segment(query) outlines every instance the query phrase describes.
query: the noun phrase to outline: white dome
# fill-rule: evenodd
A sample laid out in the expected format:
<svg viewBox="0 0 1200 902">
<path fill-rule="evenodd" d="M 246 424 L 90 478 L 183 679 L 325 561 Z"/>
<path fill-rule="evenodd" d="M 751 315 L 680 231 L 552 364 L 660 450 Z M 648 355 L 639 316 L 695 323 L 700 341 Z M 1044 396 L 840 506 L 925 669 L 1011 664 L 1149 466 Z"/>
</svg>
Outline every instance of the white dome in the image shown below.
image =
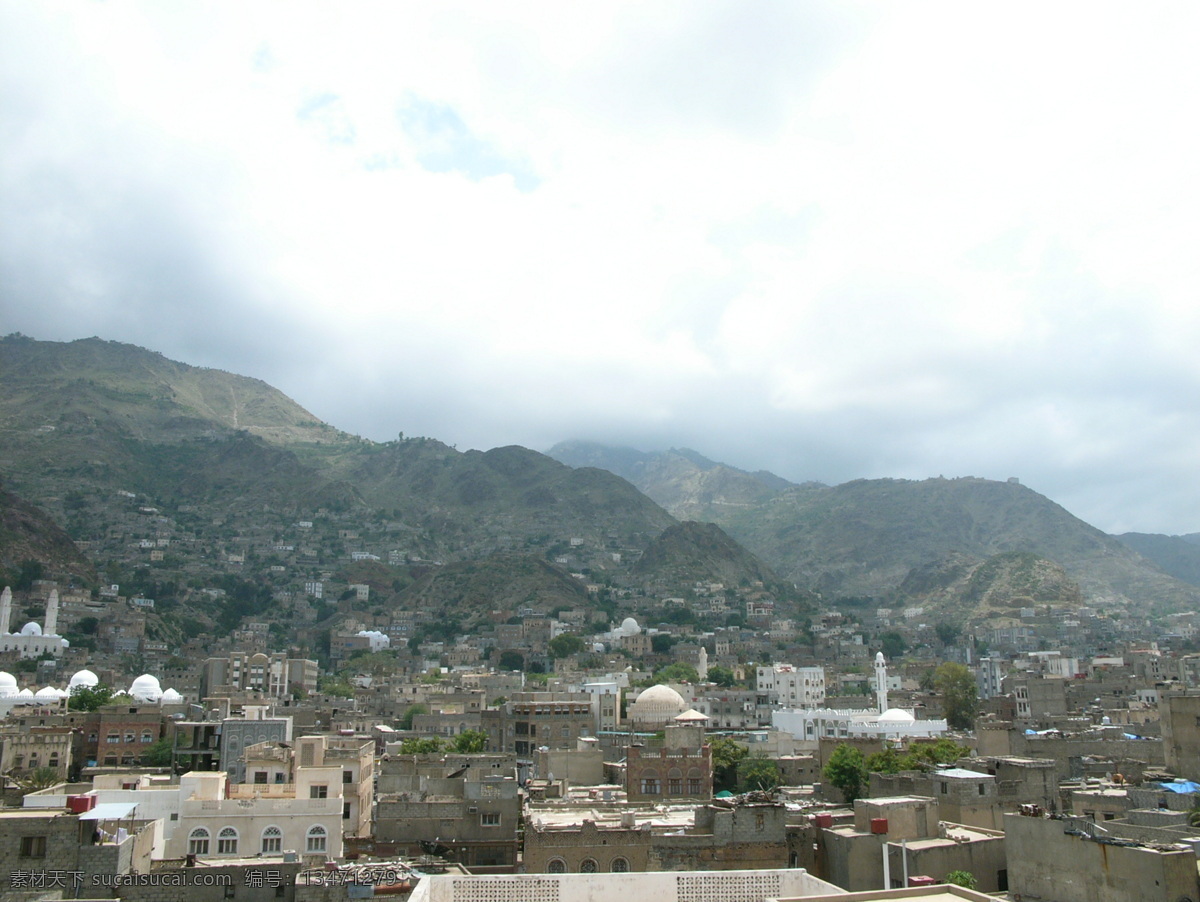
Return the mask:
<svg viewBox="0 0 1200 902">
<path fill-rule="evenodd" d="M 25 636 L 42 636 L 42 629 L 40 625 L 33 621 L 30 621 L 21 628 L 20 635 Z"/>
<path fill-rule="evenodd" d="M 182 695 L 172 688 L 168 688 L 162 693 L 161 702 L 165 704 L 177 704 L 183 701 Z"/>
<path fill-rule="evenodd" d="M 59 697 L 58 690 L 50 686 L 46 686 L 39 690 L 35 694 L 38 699 L 46 699 L 57 700 Z"/>
<path fill-rule="evenodd" d="M 671 722 L 674 718 L 688 710 L 689 706 L 678 692 L 668 686 L 660 684 L 643 691 L 629 708 L 629 717 L 637 725 L 659 727 Z"/>
<path fill-rule="evenodd" d="M 882 651 L 878 651 L 875 660 L 876 665 L 885 664 L 886 662 L 885 658 Z"/>
<path fill-rule="evenodd" d="M 156 702 L 160 700 L 163 694 L 159 680 L 150 674 L 143 674 L 134 680 L 130 687 L 128 693 L 136 702 Z"/>
<path fill-rule="evenodd" d="M 87 688 L 93 688 L 99 684 L 99 677 L 89 670 L 85 669 L 77 672 L 71 677 L 68 686 L 69 690 L 80 686 Z"/>
<path fill-rule="evenodd" d="M 886 711 L 878 718 L 878 722 L 899 723 L 911 723 L 915 722 L 915 717 L 910 713 L 901 709 L 895 708 L 891 708 Z"/>
<path fill-rule="evenodd" d="M 623 620 L 618 631 L 625 636 L 631 636 L 639 634 L 642 629 L 634 617 L 628 617 Z"/>
<path fill-rule="evenodd" d="M 14 676 L 7 672 L 0 671 L 0 697 L 10 697 L 18 694 L 18 685 Z"/>
</svg>

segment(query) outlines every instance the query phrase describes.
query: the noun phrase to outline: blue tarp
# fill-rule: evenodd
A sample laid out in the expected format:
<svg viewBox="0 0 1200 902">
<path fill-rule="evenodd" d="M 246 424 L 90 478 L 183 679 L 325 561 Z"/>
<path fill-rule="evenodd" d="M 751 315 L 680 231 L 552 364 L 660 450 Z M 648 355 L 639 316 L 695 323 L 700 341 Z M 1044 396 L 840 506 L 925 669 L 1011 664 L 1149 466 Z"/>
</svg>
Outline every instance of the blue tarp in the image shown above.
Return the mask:
<svg viewBox="0 0 1200 902">
<path fill-rule="evenodd" d="M 1173 782 L 1165 782 L 1159 784 L 1163 789 L 1177 793 L 1184 794 L 1188 794 L 1200 792 L 1200 784 L 1192 781 L 1177 781 Z"/>
</svg>

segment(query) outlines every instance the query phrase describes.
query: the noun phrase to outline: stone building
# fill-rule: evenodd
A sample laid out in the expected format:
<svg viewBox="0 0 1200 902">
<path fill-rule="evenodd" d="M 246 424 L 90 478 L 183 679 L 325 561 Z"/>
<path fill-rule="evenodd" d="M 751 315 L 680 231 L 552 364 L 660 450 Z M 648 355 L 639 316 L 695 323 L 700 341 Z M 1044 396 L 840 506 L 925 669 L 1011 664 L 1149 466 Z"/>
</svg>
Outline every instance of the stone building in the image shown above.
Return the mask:
<svg viewBox="0 0 1200 902">
<path fill-rule="evenodd" d="M 454 756 L 424 755 L 385 760 L 376 801 L 375 853 L 419 855 L 430 850 L 470 868 L 510 873 L 517 865 L 520 800 L 514 766 L 498 767 L 505 759 L 494 756 Z"/>
<path fill-rule="evenodd" d="M 1125 839 L 1114 841 L 1097 825 L 1083 818 L 1054 818 L 1009 814 L 1005 818 L 1009 863 L 1009 891 L 1030 899 L 1054 899 L 1058 902 L 1176 902 L 1200 897 L 1195 851 L 1191 845 L 1145 845 Z"/>
<path fill-rule="evenodd" d="M 4 896 L 25 891 L 59 891 L 63 898 L 80 895 L 81 888 L 86 888 L 85 895 L 92 897 L 109 895 L 92 888 L 92 875 L 127 875 L 132 871 L 149 872 L 155 832 L 161 823 L 129 817 L 133 804 L 115 808 L 97 808 L 77 813 L 64 809 L 0 809 L 0 872 L 6 875 L 1 884 Z"/>
<path fill-rule="evenodd" d="M 711 748 L 705 743 L 703 726 L 678 724 L 664 730 L 664 745 L 659 749 L 635 745 L 626 748 L 625 786 L 627 799 L 631 802 L 703 801 L 712 797 L 713 773 Z"/>
<path fill-rule="evenodd" d="M 0 728 L 0 772 L 22 776 L 42 768 L 52 768 L 63 781 L 78 773 L 81 766 L 83 739 L 82 731 L 65 726 L 19 726 L 15 724 L 6 724 Z"/>
<path fill-rule="evenodd" d="M 531 759 L 535 751 L 542 747 L 554 749 L 574 749 L 579 738 L 596 735 L 596 720 L 591 697 L 588 693 L 554 692 L 521 692 L 500 706 L 482 712 L 481 725 L 488 734 L 488 752 L 515 752 L 520 758 Z"/>
</svg>

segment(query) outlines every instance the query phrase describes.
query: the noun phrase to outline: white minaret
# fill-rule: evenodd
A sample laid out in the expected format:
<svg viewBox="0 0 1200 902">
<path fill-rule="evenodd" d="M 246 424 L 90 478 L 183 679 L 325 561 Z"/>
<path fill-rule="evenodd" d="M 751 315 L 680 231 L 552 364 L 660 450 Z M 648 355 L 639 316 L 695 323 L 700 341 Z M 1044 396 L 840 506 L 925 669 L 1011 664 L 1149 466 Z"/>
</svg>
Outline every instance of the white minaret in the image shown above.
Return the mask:
<svg viewBox="0 0 1200 902">
<path fill-rule="evenodd" d="M 699 656 L 697 671 L 699 679 L 702 682 L 707 680 L 708 672 L 708 656 L 706 648 L 701 645 Z"/>
<path fill-rule="evenodd" d="M 883 652 L 878 652 L 875 659 L 875 675 L 877 687 L 876 694 L 879 713 L 882 714 L 887 710 L 887 667 Z"/>
<path fill-rule="evenodd" d="M 59 599 L 58 589 L 52 589 L 47 602 L 45 621 L 43 631 L 43 635 L 48 636 L 56 636 Z"/>
<path fill-rule="evenodd" d="M 11 588 L 6 586 L 0 594 L 0 634 L 10 634 L 10 626 L 12 595 Z"/>
</svg>

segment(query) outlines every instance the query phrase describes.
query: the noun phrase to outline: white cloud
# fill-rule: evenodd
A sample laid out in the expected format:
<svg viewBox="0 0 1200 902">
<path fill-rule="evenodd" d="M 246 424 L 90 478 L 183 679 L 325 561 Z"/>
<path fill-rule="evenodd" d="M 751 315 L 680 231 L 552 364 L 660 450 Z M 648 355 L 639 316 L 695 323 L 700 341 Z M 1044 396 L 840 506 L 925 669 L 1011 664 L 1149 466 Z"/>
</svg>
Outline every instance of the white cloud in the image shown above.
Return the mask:
<svg viewBox="0 0 1200 902">
<path fill-rule="evenodd" d="M 899 6 L 694 4 L 350 5 L 250 3 L 228 8 L 119 4 L 9 5 L 0 10 L 1 268 L 5 322 L 36 337 L 63 339 L 96 333 L 267 379 L 337 426 L 380 438 L 424 432 L 461 445 L 546 444 L 575 435 L 651 444 L 688 444 L 746 467 L 770 467 L 793 479 L 896 475 L 1016 475 L 1104 528 L 1193 531 L 1190 467 L 1198 432 L 1187 402 L 1196 383 L 1198 257 L 1191 248 L 1200 189 L 1190 103 L 1200 87 L 1194 48 L 1199 14 L 1192 6 L 903 4 Z"/>
</svg>

